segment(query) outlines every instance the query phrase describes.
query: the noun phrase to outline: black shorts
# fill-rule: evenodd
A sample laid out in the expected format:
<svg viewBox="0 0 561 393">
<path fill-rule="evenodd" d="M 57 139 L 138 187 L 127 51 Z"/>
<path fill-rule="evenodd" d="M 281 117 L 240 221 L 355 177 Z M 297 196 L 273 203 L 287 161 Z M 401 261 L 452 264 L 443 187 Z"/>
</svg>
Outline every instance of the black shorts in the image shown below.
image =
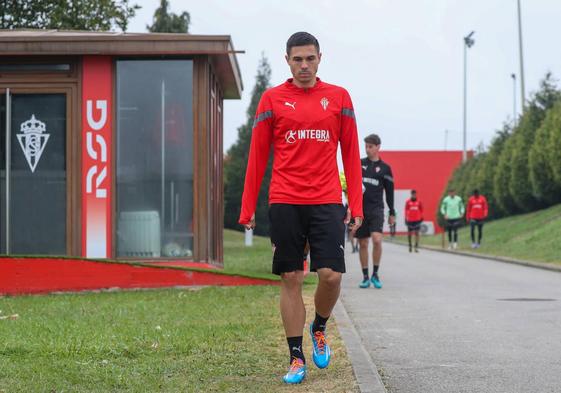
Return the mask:
<svg viewBox="0 0 561 393">
<path fill-rule="evenodd" d="M 383 233 L 384 213 L 383 209 L 378 209 L 369 212 L 365 212 L 365 216 L 362 224 L 359 228 L 355 234 L 355 237 L 360 238 L 369 238 L 373 232 Z"/>
<path fill-rule="evenodd" d="M 412 232 L 413 231 L 419 231 L 421 227 L 422 221 L 422 220 L 418 221 L 406 221 L 406 226 L 408 227 L 408 231 Z"/>
<path fill-rule="evenodd" d="M 446 222 L 447 229 L 456 230 L 461 226 L 461 219 L 457 218 L 459 219 L 448 219 Z"/>
<path fill-rule="evenodd" d="M 316 271 L 321 268 L 330 268 L 334 271 L 345 273 L 344 251 L 345 239 L 345 226 L 344 221 L 347 210 L 340 204 L 303 205 L 283 204 L 271 204 L 269 209 L 270 229 L 271 241 L 274 246 L 274 252 L 272 273 L 279 275 L 284 272 L 290 272 L 303 269 L 303 254 L 307 240 L 310 246 L 310 271 Z"/>
<path fill-rule="evenodd" d="M 483 219 L 471 219 L 470 222 L 471 225 L 483 225 L 485 220 Z"/>
</svg>

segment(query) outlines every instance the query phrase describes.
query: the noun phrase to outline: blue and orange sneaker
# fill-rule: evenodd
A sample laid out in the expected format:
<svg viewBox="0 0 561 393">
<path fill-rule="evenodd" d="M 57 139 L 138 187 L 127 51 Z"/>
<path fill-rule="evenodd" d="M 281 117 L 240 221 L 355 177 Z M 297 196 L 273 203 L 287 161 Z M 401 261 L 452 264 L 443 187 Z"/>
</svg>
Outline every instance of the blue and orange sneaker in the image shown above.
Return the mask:
<svg viewBox="0 0 561 393">
<path fill-rule="evenodd" d="M 310 334 L 312 339 L 313 347 L 313 360 L 316 366 L 321 369 L 325 368 L 329 365 L 331 354 L 330 349 L 326 341 L 325 332 L 319 331 L 314 332 L 312 329 L 313 324 L 310 324 Z"/>
<path fill-rule="evenodd" d="M 283 381 L 288 384 L 297 384 L 301 383 L 304 379 L 306 375 L 306 366 L 302 359 L 297 358 L 293 358 L 289 369 L 287 374 L 283 377 Z"/>
</svg>

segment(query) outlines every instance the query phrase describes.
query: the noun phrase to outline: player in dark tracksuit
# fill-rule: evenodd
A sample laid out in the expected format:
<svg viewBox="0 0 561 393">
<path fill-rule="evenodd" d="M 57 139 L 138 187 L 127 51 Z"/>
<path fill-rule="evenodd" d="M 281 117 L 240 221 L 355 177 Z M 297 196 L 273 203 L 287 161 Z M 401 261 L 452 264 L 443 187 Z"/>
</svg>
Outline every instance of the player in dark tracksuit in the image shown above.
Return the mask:
<svg viewBox="0 0 561 393">
<path fill-rule="evenodd" d="M 381 288 L 382 284 L 378 275 L 382 252 L 382 237 L 384 217 L 384 190 L 386 195 L 386 202 L 389 209 L 389 225 L 395 224 L 394 195 L 394 183 L 392 171 L 389 165 L 380 159 L 379 152 L 381 141 L 378 135 L 372 134 L 364 138 L 367 157 L 361 160 L 363 188 L 363 204 L 364 220 L 362 225 L 354 235 L 359 238 L 360 252 L 360 260 L 363 273 L 363 280 L 359 286 L 367 289 L 371 283 L 377 288 Z M 368 269 L 368 247 L 370 237 L 373 242 L 373 275 L 369 278 Z"/>
</svg>

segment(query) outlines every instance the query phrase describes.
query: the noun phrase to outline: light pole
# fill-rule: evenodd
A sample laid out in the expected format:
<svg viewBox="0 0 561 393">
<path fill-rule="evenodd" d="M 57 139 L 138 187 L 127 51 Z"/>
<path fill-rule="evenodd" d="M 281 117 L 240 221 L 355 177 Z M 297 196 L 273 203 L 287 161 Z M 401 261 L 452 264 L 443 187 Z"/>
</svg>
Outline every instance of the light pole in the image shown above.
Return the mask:
<svg viewBox="0 0 561 393">
<path fill-rule="evenodd" d="M 474 45 L 475 42 L 472 37 L 475 32 L 473 30 L 470 34 L 463 38 L 464 40 L 464 89 L 463 112 L 463 154 L 462 158 L 463 162 L 467 162 L 467 49 Z"/>
<path fill-rule="evenodd" d="M 512 72 L 511 77 L 513 81 L 513 127 L 515 127 L 517 122 L 516 105 L 516 74 Z"/>
<path fill-rule="evenodd" d="M 521 15 L 521 7 L 520 0 L 517 1 L 518 11 L 518 19 L 519 41 L 519 48 L 520 68 L 521 90 L 521 101 L 522 113 L 524 113 L 525 107 L 525 92 L 524 73 L 523 50 L 522 34 Z"/>
</svg>

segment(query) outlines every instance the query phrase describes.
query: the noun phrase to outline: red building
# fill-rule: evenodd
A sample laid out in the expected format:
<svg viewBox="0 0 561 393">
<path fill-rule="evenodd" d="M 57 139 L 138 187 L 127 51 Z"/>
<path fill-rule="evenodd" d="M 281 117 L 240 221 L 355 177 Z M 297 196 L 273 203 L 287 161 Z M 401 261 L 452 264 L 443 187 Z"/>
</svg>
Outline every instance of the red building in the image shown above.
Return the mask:
<svg viewBox="0 0 561 393">
<path fill-rule="evenodd" d="M 183 34 L 88 32 L 41 30 L 0 31 L 0 255 L 45 255 L 107 259 L 164 260 L 169 259 L 222 264 L 223 182 L 222 170 L 223 100 L 241 98 L 242 81 L 231 37 Z"/>
<path fill-rule="evenodd" d="M 397 214 L 396 231 L 403 233 L 407 231 L 404 220 L 404 210 L 405 202 L 410 196 L 411 189 L 417 190 L 418 198 L 422 201 L 424 209 L 424 233 L 430 234 L 443 231 L 437 224 L 437 215 L 440 199 L 444 192 L 447 184 L 457 166 L 461 164 L 462 158 L 462 151 L 381 151 L 381 158 L 391 166 L 393 172 L 395 184 L 395 207 Z M 385 231 L 389 232 L 386 219 Z"/>
<path fill-rule="evenodd" d="M 231 36 L 151 33 L 84 32 L 47 30 L 0 30 L 0 295 L 108 288 L 148 288 L 182 285 L 229 285 L 271 283 L 211 273 L 223 263 L 223 100 L 240 98 L 243 85 Z M 118 259 L 120 263 L 107 263 L 106 259 Z M 187 270 L 193 266 L 207 271 Z"/>
</svg>

